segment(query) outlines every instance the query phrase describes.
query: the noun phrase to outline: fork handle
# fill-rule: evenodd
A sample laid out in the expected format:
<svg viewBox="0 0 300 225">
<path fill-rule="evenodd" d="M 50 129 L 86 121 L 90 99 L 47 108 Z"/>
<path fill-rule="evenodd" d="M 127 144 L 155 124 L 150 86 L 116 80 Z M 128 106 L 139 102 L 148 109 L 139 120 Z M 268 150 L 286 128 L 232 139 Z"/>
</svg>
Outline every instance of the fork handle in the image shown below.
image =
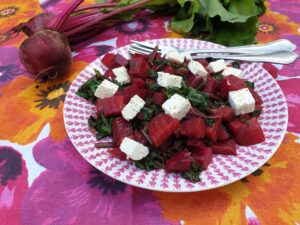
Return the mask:
<svg viewBox="0 0 300 225">
<path fill-rule="evenodd" d="M 192 54 L 203 53 L 238 53 L 242 54 L 253 53 L 259 53 L 264 54 L 276 52 L 281 51 L 287 51 L 291 52 L 295 50 L 297 46 L 290 41 L 286 39 L 280 39 L 275 41 L 264 44 L 250 45 L 243 46 L 237 47 L 216 48 L 207 49 L 189 50 L 186 51 Z"/>
<path fill-rule="evenodd" d="M 294 62 L 299 56 L 299 55 L 293 52 L 285 51 L 279 51 L 281 52 L 276 52 L 263 55 L 258 55 L 256 56 L 251 53 L 252 55 L 243 54 L 239 55 L 217 54 L 207 54 L 193 55 L 192 58 L 195 59 L 200 59 L 209 57 L 217 59 L 226 59 L 242 61 L 257 62 L 267 62 L 281 64 L 289 64 Z"/>
</svg>

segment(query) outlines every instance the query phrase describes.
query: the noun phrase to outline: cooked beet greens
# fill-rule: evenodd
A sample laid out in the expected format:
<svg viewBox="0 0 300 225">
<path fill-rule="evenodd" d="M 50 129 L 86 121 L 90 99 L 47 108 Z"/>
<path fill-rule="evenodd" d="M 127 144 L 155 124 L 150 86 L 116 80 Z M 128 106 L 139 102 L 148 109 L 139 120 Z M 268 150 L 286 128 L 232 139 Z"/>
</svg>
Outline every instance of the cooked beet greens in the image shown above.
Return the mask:
<svg viewBox="0 0 300 225">
<path fill-rule="evenodd" d="M 97 98 L 94 94 L 99 84 L 100 86 L 101 82 L 93 78 L 89 80 L 80 87 L 77 93 L 77 95 L 87 100 L 93 102 L 91 103 L 95 103 Z"/>
<path fill-rule="evenodd" d="M 95 103 L 97 98 L 94 94 L 98 86 L 99 85 L 100 85 L 103 80 L 103 76 L 98 70 L 94 69 L 95 75 L 94 77 L 90 79 L 81 86 L 77 92 L 77 95 L 93 103 Z"/>
<path fill-rule="evenodd" d="M 246 80 L 245 83 L 249 88 L 254 89 L 255 88 L 254 83 Z"/>
<path fill-rule="evenodd" d="M 165 168 L 165 162 L 164 158 L 161 154 L 161 153 L 152 149 L 150 149 L 148 156 L 147 156 L 141 160 L 137 161 L 135 161 L 135 166 L 139 168 L 140 169 L 149 171 L 155 169 L 160 169 Z"/>
<path fill-rule="evenodd" d="M 108 118 L 102 113 L 97 117 L 90 116 L 90 117 L 88 120 L 88 124 L 90 129 L 94 130 L 96 134 L 96 138 L 99 139 L 99 140 L 112 135 L 112 122 L 113 118 L 112 117 Z"/>
<path fill-rule="evenodd" d="M 148 70 L 147 72 L 150 77 L 155 80 L 157 79 L 158 75 L 155 71 L 151 70 Z"/>
<path fill-rule="evenodd" d="M 196 183 L 194 182 L 199 182 L 200 180 L 199 175 L 202 171 L 202 166 L 195 162 L 193 162 L 191 166 L 190 170 L 186 171 L 187 172 L 182 172 L 181 175 L 182 177 L 190 181 Z"/>
<path fill-rule="evenodd" d="M 260 109 L 255 109 L 250 115 L 253 117 L 259 117 L 262 112 L 262 110 Z"/>
</svg>

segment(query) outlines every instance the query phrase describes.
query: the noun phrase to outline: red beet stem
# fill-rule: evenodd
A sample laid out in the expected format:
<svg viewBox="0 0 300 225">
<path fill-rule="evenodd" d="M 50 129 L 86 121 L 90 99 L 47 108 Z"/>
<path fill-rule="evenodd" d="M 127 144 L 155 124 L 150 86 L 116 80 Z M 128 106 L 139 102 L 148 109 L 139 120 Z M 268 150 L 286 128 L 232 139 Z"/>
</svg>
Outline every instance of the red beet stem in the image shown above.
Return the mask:
<svg viewBox="0 0 300 225">
<path fill-rule="evenodd" d="M 84 0 L 75 0 L 72 4 L 64 9 L 62 13 L 59 14 L 51 24 L 51 28 L 55 30 L 60 31 L 60 29 L 64 23 L 70 16 L 73 12 Z"/>
<path fill-rule="evenodd" d="M 77 21 L 78 20 L 86 17 L 91 15 L 98 14 L 99 14 L 99 10 L 92 10 L 90 11 L 85 13 L 81 13 L 76 15 L 71 15 L 64 24 L 63 27 L 67 27 L 67 24 L 70 24 Z"/>
<path fill-rule="evenodd" d="M 221 116 L 207 115 L 205 114 L 197 109 L 198 108 L 192 107 L 188 114 L 188 117 L 191 118 L 196 117 L 194 116 L 199 117 L 201 117 L 207 119 L 213 119 L 218 118 Z"/>
<path fill-rule="evenodd" d="M 95 143 L 95 147 L 98 148 L 110 148 L 115 147 L 115 143 L 111 141 L 109 142 L 101 142 Z"/>
<path fill-rule="evenodd" d="M 75 35 L 68 37 L 68 40 L 73 50 L 75 46 L 75 45 L 88 39 L 89 38 L 93 37 L 93 36 L 98 34 L 105 29 L 105 27 L 100 25 L 97 26 L 99 27 L 94 27 L 89 31 L 88 29 L 87 32 L 81 32 Z"/>
<path fill-rule="evenodd" d="M 111 8 L 117 6 L 117 4 L 115 3 L 99 3 L 101 4 L 97 4 L 82 6 L 78 7 L 77 10 L 74 11 L 74 13 L 82 12 L 83 11 L 93 9 Z"/>
<path fill-rule="evenodd" d="M 123 12 L 124 12 L 146 5 L 144 4 L 148 2 L 151 0 L 144 0 L 142 1 L 137 3 L 113 10 L 114 11 L 105 14 L 99 15 L 99 17 L 93 21 L 90 21 L 90 22 L 77 27 L 77 28 L 74 29 L 65 33 L 66 36 L 68 37 L 74 34 L 82 31 L 87 29 L 87 28 L 96 24 L 100 22 L 105 19 Z"/>
<path fill-rule="evenodd" d="M 64 24 L 62 28 L 64 32 L 71 30 L 81 25 L 89 22 L 92 21 L 99 16 L 100 12 L 95 13 L 95 12 L 89 15 L 84 16 L 86 17 L 84 17 L 76 19 L 75 17 L 73 21 L 71 21 L 67 20 L 65 24 Z"/>
</svg>

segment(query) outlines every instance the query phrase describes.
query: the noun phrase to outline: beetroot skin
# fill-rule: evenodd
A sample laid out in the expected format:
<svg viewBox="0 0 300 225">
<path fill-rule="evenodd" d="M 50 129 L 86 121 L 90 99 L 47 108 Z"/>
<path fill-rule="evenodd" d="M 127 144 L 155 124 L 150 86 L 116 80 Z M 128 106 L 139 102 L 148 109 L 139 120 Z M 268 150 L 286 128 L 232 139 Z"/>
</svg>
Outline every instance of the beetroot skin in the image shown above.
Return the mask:
<svg viewBox="0 0 300 225">
<path fill-rule="evenodd" d="M 43 30 L 35 33 L 27 39 L 21 44 L 19 53 L 20 59 L 22 63 L 28 72 L 32 74 L 37 80 L 46 80 L 49 78 L 53 78 L 60 77 L 66 74 L 70 68 L 72 60 L 70 47 L 65 36 L 58 32 L 50 30 Z"/>
</svg>

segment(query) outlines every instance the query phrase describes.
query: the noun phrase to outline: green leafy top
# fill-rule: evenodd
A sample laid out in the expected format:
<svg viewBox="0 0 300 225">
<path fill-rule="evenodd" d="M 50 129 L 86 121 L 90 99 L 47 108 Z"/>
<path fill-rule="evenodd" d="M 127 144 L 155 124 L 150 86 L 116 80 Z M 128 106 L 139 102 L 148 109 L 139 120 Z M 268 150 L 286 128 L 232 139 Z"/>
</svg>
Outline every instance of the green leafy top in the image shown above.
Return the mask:
<svg viewBox="0 0 300 225">
<path fill-rule="evenodd" d="M 89 128 L 94 129 L 96 133 L 96 138 L 100 140 L 101 139 L 105 137 L 113 135 L 112 134 L 112 125 L 113 117 L 106 117 L 102 112 L 97 118 L 92 116 L 88 119 L 88 122 Z"/>
<path fill-rule="evenodd" d="M 255 36 L 258 28 L 258 21 L 257 17 L 265 13 L 265 9 L 264 0 L 184 0 L 178 0 L 178 2 L 181 7 L 177 12 L 176 16 L 172 19 L 171 28 L 176 32 L 183 33 L 187 36 L 199 37 L 222 44 L 230 46 L 248 44 L 252 44 L 256 42 Z M 232 31 L 234 31 L 234 35 L 232 35 Z"/>
<path fill-rule="evenodd" d="M 182 33 L 187 37 L 191 36 L 200 38 L 231 46 L 235 45 L 252 44 L 256 42 L 255 38 L 258 27 L 258 17 L 264 14 L 266 10 L 264 3 L 264 0 L 151 0 L 147 1 L 131 0 L 119 0 L 117 8 L 127 7 L 128 10 L 117 15 L 114 16 L 123 20 L 129 20 L 138 12 L 142 9 L 150 9 L 159 12 L 175 12 L 175 16 L 172 18 L 171 25 L 172 30 L 178 33 Z M 98 2 L 104 2 L 101 0 L 95 0 Z"/>
</svg>

